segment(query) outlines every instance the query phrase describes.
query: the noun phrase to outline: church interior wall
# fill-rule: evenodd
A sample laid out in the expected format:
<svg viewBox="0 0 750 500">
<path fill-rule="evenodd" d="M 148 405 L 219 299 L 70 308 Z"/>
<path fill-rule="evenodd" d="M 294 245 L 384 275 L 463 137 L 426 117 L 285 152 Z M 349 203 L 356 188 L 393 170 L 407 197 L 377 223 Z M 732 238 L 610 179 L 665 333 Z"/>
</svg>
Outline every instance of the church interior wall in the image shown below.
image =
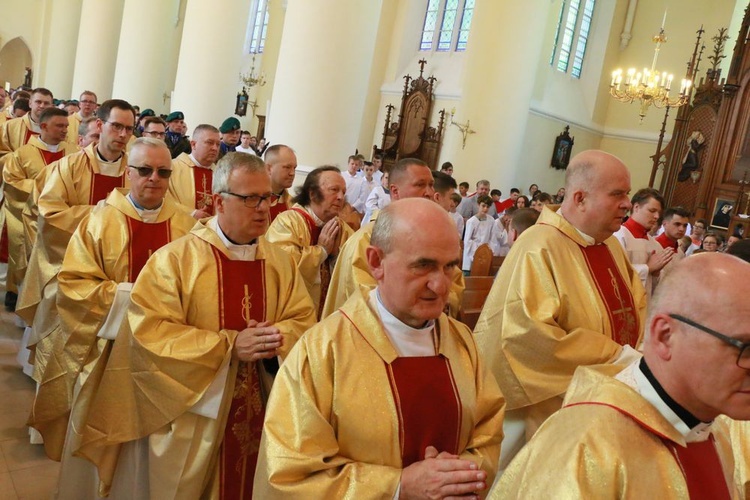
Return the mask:
<svg viewBox="0 0 750 500">
<path fill-rule="evenodd" d="M 44 0 L 3 0 L 2 15 L 0 22 L 0 51 L 6 45 L 18 37 L 25 43 L 31 53 L 32 68 L 35 74 L 38 70 L 39 60 L 38 55 L 40 51 L 42 28 L 41 18 L 38 14 L 44 9 Z M 8 68 L 0 67 L 0 84 L 4 85 L 9 80 L 12 86 L 17 86 L 23 83 L 23 72 L 20 76 L 20 81 L 12 81 L 2 75 L 10 74 L 11 78 L 18 79 L 15 68 L 7 74 Z M 20 56 L 16 55 L 10 56 L 8 64 L 17 64 Z"/>
</svg>

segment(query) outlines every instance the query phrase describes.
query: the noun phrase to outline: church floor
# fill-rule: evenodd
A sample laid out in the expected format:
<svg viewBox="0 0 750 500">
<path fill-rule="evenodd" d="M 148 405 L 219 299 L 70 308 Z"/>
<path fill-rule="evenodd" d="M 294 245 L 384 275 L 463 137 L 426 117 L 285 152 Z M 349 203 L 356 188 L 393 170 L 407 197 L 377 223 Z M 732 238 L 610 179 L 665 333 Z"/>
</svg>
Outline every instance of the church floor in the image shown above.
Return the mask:
<svg viewBox="0 0 750 500">
<path fill-rule="evenodd" d="M 45 500 L 51 498 L 59 472 L 59 463 L 49 460 L 44 453 L 42 445 L 32 445 L 29 441 L 28 429 L 25 424 L 33 401 L 35 386 L 31 378 L 24 374 L 16 360 L 22 336 L 22 329 L 14 324 L 15 315 L 4 310 L 0 302 L 0 380 L 0 500 Z M 1 292 L 0 299 L 4 299 L 4 292 Z"/>
</svg>

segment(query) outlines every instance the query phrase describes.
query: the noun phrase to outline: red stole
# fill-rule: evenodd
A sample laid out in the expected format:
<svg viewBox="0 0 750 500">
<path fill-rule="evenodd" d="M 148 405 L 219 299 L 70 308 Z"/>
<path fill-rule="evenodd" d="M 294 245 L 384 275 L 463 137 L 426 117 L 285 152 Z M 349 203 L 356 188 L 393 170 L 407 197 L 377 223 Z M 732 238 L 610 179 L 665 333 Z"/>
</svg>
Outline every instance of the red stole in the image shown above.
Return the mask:
<svg viewBox="0 0 750 500">
<path fill-rule="evenodd" d="M 439 451 L 458 455 L 462 410 L 461 402 L 451 369 L 449 360 L 441 355 L 428 357 L 399 357 L 386 367 L 399 419 L 399 440 L 401 449 L 402 467 L 406 467 L 425 458 L 424 454 L 426 446 L 434 446 Z"/>
<path fill-rule="evenodd" d="M 192 168 L 195 188 L 195 209 L 205 211 L 212 215 L 214 214 L 214 210 L 212 198 L 212 181 L 213 171 L 209 168 L 204 168 L 199 166 L 195 166 Z"/>
<path fill-rule="evenodd" d="M 251 364 L 240 362 L 220 453 L 220 499 L 252 499 L 253 480 L 256 467 L 264 417 L 264 407 L 257 364 Z M 265 268 L 263 260 L 248 261 L 232 260 L 212 246 L 218 269 L 218 289 L 220 308 L 220 328 L 240 331 L 246 328 L 250 320 L 261 322 L 266 320 L 265 279 Z"/>
<path fill-rule="evenodd" d="M 321 288 L 321 292 L 319 305 L 317 313 L 317 319 L 321 318 L 328 289 L 330 284 L 331 276 L 330 261 L 328 257 L 320 264 Z M 320 233 L 322 228 L 317 226 L 313 218 L 303 209 L 291 208 L 298 213 L 301 214 L 310 232 L 311 238 L 310 246 L 317 245 Z"/>
<path fill-rule="evenodd" d="M 147 223 L 130 217 L 126 217 L 128 226 L 129 238 L 128 246 L 129 266 L 128 272 L 129 278 L 129 282 L 134 283 L 140 272 L 153 252 L 165 245 L 171 241 L 171 229 L 169 220 L 157 223 Z"/>
<path fill-rule="evenodd" d="M 61 149 L 56 152 L 52 152 L 44 149 L 37 148 L 41 155 L 43 160 L 44 164 L 47 165 L 64 157 L 65 155 L 65 150 Z"/>
<path fill-rule="evenodd" d="M 102 174 L 96 173 L 92 171 L 91 191 L 90 192 L 89 205 L 95 205 L 100 201 L 106 199 L 110 192 L 117 188 L 124 187 L 124 174 L 120 176 L 116 177 L 107 176 Z"/>
<path fill-rule="evenodd" d="M 626 222 L 621 225 L 627 228 L 636 239 L 648 239 L 648 230 L 643 226 L 630 217 Z"/>
<path fill-rule="evenodd" d="M 284 200 L 284 191 L 281 196 L 274 194 L 271 195 L 270 203 L 269 218 L 269 224 L 281 213 L 289 209 L 288 205 Z"/>
<path fill-rule="evenodd" d="M 669 441 L 665 440 L 666 445 L 677 462 L 686 480 L 690 500 L 717 500 L 730 499 L 731 497 L 718 454 L 715 447 L 713 435 L 711 435 L 707 441 L 688 443 L 686 448 Z"/>
<path fill-rule="evenodd" d="M 606 244 L 597 244 L 584 247 L 579 246 L 587 265 L 589 272 L 604 303 L 611 327 L 613 340 L 622 346 L 628 344 L 635 349 L 639 334 L 639 317 L 634 303 L 634 299 L 628 283 L 624 279 L 619 270 L 609 249 Z"/>
<path fill-rule="evenodd" d="M 661 234 L 654 239 L 664 248 L 672 248 L 676 253 L 678 248 L 678 242 L 675 240 L 673 240 L 666 235 L 666 233 Z"/>
<path fill-rule="evenodd" d="M 26 130 L 22 146 L 23 145 L 27 144 L 32 136 L 39 136 L 40 134 L 31 130 L 32 129 L 28 128 Z"/>
</svg>

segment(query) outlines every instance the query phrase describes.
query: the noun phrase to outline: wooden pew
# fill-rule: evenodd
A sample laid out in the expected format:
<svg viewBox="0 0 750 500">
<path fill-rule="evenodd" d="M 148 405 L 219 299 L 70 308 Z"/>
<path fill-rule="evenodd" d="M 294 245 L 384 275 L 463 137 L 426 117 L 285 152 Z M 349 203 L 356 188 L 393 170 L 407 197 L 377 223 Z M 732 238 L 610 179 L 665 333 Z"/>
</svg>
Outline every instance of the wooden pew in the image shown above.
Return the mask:
<svg viewBox="0 0 750 500">
<path fill-rule="evenodd" d="M 465 278 L 465 287 L 459 312 L 459 320 L 467 325 L 473 330 L 477 322 L 483 306 L 494 281 L 494 276 L 469 276 Z"/>
<path fill-rule="evenodd" d="M 490 272 L 493 256 L 492 251 L 489 245 L 485 243 L 479 246 L 475 252 L 472 263 L 470 272 L 470 276 L 490 276 Z"/>
</svg>

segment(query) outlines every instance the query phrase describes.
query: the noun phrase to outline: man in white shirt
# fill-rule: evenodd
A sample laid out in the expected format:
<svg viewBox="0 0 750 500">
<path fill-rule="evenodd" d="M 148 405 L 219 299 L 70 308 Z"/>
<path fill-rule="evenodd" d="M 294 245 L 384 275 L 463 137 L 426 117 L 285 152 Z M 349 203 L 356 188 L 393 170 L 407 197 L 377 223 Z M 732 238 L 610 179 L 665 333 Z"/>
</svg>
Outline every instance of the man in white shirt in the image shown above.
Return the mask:
<svg viewBox="0 0 750 500">
<path fill-rule="evenodd" d="M 362 197 L 365 190 L 365 178 L 357 174 L 362 165 L 357 155 L 351 155 L 348 159 L 347 170 L 341 174 L 345 181 L 346 185 L 346 192 L 345 196 L 346 202 L 360 214 L 365 213 L 365 204 L 366 198 Z"/>
</svg>

